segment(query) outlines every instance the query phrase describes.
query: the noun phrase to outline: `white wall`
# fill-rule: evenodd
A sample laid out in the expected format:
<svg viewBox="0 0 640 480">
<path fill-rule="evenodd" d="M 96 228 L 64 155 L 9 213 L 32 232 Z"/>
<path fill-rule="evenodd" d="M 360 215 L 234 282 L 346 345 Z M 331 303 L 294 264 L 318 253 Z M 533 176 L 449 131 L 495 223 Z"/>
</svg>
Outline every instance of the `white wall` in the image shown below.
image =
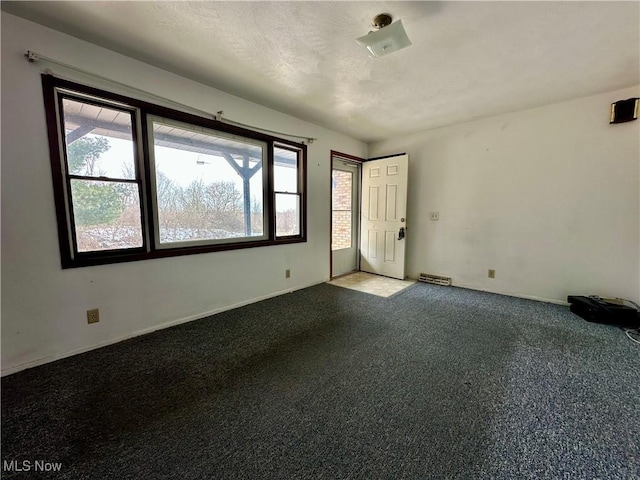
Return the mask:
<svg viewBox="0 0 640 480">
<path fill-rule="evenodd" d="M 329 255 L 330 149 L 365 157 L 367 145 L 353 139 L 191 81 L 2 12 L 2 374 L 9 373 L 181 320 L 194 318 L 216 311 L 324 281 L 329 278 Z M 101 266 L 61 270 L 40 74 L 45 65 L 29 64 L 23 56 L 28 49 L 63 62 L 143 89 L 172 100 L 213 112 L 224 110 L 226 117 L 247 124 L 318 138 L 308 149 L 308 243 L 248 249 Z M 66 77 L 132 96 L 137 95 L 68 71 Z M 86 309 L 100 308 L 101 323 L 86 325 Z M 291 279 L 285 279 L 284 271 L 291 268 Z M 50 67 L 57 73 L 61 68 Z"/>
<path fill-rule="evenodd" d="M 547 300 L 565 301 L 568 294 L 596 294 L 640 301 L 640 212 L 639 203 L 640 121 L 609 126 L 610 104 L 615 101 L 640 96 L 640 86 L 501 116 L 419 133 L 370 145 L 369 156 L 373 157 L 405 151 L 410 154 L 410 171 L 407 242 L 408 274 L 415 277 L 421 272 L 451 276 L 455 285 Z M 439 221 L 429 221 L 429 212 L 439 211 Z M 496 279 L 487 278 L 487 269 L 496 269 Z"/>
</svg>

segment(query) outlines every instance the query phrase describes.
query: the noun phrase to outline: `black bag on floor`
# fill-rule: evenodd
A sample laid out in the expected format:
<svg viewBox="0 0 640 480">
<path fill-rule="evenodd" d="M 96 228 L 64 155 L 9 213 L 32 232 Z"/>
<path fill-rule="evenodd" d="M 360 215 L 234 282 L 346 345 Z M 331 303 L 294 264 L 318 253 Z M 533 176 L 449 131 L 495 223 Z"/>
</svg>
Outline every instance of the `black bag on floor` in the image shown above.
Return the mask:
<svg viewBox="0 0 640 480">
<path fill-rule="evenodd" d="M 603 323 L 632 328 L 636 328 L 640 326 L 640 313 L 637 308 L 626 305 L 624 300 L 614 299 L 606 299 L 596 296 L 568 296 L 567 300 L 570 305 L 570 311 L 591 322 Z"/>
</svg>

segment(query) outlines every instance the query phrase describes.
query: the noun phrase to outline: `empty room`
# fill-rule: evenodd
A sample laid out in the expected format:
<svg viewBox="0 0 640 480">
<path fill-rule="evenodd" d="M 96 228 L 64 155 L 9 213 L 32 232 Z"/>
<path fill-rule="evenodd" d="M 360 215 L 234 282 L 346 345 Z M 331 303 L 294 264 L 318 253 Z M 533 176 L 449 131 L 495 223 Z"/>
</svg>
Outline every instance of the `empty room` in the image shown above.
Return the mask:
<svg viewBox="0 0 640 480">
<path fill-rule="evenodd" d="M 325 1 L 1 1 L 1 477 L 9 479 L 640 479 L 640 2 Z"/>
</svg>

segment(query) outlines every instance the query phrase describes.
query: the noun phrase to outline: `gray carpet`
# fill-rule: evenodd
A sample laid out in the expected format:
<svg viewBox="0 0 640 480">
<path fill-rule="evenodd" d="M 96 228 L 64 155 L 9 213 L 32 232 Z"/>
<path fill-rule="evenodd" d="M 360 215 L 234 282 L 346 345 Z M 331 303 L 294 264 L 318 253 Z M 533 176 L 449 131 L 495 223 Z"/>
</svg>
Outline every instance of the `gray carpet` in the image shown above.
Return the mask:
<svg viewBox="0 0 640 480">
<path fill-rule="evenodd" d="M 640 347 L 627 339 L 619 328 L 585 322 L 566 307 L 455 288 L 417 284 L 388 299 L 323 284 L 15 374 L 2 379 L 2 478 L 119 479 L 515 479 L 629 479 L 640 478 Z M 35 472 L 35 460 L 62 463 L 58 474 Z M 30 472 L 7 471 L 7 462 L 29 460 Z"/>
</svg>

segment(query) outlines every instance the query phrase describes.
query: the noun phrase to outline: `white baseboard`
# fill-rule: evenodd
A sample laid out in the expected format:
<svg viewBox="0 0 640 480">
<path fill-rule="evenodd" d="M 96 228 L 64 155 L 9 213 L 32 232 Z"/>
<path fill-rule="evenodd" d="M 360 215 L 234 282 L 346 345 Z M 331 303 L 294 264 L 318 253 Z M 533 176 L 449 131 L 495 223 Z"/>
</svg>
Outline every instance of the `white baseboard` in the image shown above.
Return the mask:
<svg viewBox="0 0 640 480">
<path fill-rule="evenodd" d="M 110 345 L 159 330 L 196 320 L 230 310 L 288 293 L 313 286 L 328 281 L 328 279 L 322 281 L 283 290 L 245 301 L 192 315 L 153 326 L 119 337 L 78 349 L 67 352 L 61 353 L 39 358 L 25 363 L 0 370 L 0 376 L 4 377 L 20 371 L 49 363 Z M 506 292 L 461 284 L 452 284 L 456 287 L 521 298 L 566 306 L 570 304 L 560 300 L 510 292 Z"/>
<path fill-rule="evenodd" d="M 482 288 L 461 284 L 453 283 L 452 287 L 453 286 L 473 290 L 480 291 L 514 297 L 532 300 L 566 306 L 570 305 L 568 302 L 555 299 L 548 298 L 518 293 L 501 291 L 497 290 Z"/>
<path fill-rule="evenodd" d="M 100 348 L 139 336 L 143 335 L 174 326 L 203 318 L 271 298 L 313 286 L 325 282 L 322 281 L 283 290 L 245 301 L 174 320 L 166 322 L 102 342 L 70 351 L 47 356 L 36 359 L 0 370 L 0 376 L 3 377 L 30 368 L 42 365 Z"/>
</svg>

